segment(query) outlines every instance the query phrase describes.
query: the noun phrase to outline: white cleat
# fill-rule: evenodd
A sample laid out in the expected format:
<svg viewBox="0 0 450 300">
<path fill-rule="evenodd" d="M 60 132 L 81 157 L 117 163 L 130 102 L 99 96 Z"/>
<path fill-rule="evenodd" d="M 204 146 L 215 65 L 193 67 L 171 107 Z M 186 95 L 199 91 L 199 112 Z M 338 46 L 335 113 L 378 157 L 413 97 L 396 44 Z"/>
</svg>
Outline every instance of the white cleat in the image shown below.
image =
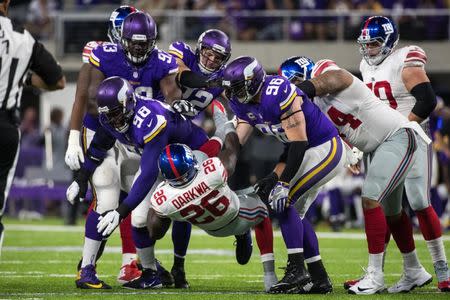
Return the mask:
<svg viewBox="0 0 450 300">
<path fill-rule="evenodd" d="M 264 281 L 265 291 L 268 292 L 272 286 L 276 284 L 278 281 L 276 274 L 273 272 L 267 272 L 269 273 L 264 273 Z"/>
<path fill-rule="evenodd" d="M 432 281 L 432 275 L 427 272 L 423 267 L 418 268 L 411 268 L 405 269 L 399 281 L 394 285 L 388 289 L 388 293 L 406 293 L 412 290 L 417 287 L 421 287 L 428 284 Z"/>
<path fill-rule="evenodd" d="M 365 274 L 361 280 L 353 286 L 349 288 L 348 293 L 350 294 L 365 295 L 369 295 L 379 293 L 385 290 L 384 280 L 384 276 L 383 272 L 378 272 L 372 267 L 368 267 Z"/>
</svg>

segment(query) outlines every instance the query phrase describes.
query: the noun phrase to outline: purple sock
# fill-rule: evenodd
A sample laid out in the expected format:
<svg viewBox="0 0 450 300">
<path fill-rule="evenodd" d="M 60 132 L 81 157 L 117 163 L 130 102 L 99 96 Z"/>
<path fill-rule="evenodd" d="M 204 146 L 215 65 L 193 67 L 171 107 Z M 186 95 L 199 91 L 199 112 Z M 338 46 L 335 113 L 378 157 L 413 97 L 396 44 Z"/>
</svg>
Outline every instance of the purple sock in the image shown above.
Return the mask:
<svg viewBox="0 0 450 300">
<path fill-rule="evenodd" d="M 320 255 L 318 241 L 317 237 L 315 233 L 314 229 L 309 221 L 305 219 L 302 220 L 303 226 L 303 231 L 304 239 L 303 243 L 304 253 L 304 258 L 306 259 Z"/>
<path fill-rule="evenodd" d="M 189 222 L 184 222 L 174 221 L 172 225 L 172 238 L 174 249 L 174 254 L 177 256 L 182 257 L 186 256 L 187 250 L 189 244 L 192 226 Z"/>
<path fill-rule="evenodd" d="M 430 189 L 430 194 L 431 200 L 430 198 L 431 204 L 435 210 L 438 217 L 441 217 L 443 213 L 443 204 L 442 200 L 439 195 L 436 187 L 434 187 Z"/>
<path fill-rule="evenodd" d="M 147 227 L 139 228 L 132 226 L 132 237 L 136 248 L 140 248 L 140 249 L 149 247 L 155 244 L 155 241 L 154 241 L 150 238 L 149 233 Z"/>
<path fill-rule="evenodd" d="M 93 210 L 91 210 L 88 215 L 86 219 L 85 228 L 85 237 L 89 238 L 90 239 L 98 241 L 102 241 L 103 237 L 101 233 L 98 233 L 97 229 L 98 219 L 101 215 L 99 214 Z"/>
<path fill-rule="evenodd" d="M 336 216 L 343 213 L 344 211 L 344 207 L 343 198 L 341 193 L 339 189 L 336 188 L 329 191 L 330 207 L 330 219 L 332 216 Z"/>
<path fill-rule="evenodd" d="M 301 220 L 294 207 L 293 206 L 289 206 L 284 213 L 278 216 L 280 228 L 282 233 L 283 238 L 285 242 L 287 249 L 303 248 L 303 225 Z"/>
</svg>

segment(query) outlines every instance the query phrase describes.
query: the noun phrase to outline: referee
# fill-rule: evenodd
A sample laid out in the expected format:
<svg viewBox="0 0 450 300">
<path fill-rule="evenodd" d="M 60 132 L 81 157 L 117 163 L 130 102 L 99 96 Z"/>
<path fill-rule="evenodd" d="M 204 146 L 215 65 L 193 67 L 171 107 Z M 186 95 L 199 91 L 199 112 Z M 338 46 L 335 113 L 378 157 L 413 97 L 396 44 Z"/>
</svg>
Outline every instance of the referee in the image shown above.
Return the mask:
<svg viewBox="0 0 450 300">
<path fill-rule="evenodd" d="M 20 138 L 20 133 L 18 126 L 20 122 L 19 115 L 23 85 L 25 84 L 48 90 L 64 89 L 65 83 L 65 78 L 59 65 L 50 53 L 46 50 L 42 44 L 34 39 L 29 32 L 13 25 L 7 15 L 10 0 L 0 0 L 0 252 L 3 239 L 4 228 L 1 219 L 5 209 L 6 201 L 13 178 L 17 161 Z"/>
</svg>

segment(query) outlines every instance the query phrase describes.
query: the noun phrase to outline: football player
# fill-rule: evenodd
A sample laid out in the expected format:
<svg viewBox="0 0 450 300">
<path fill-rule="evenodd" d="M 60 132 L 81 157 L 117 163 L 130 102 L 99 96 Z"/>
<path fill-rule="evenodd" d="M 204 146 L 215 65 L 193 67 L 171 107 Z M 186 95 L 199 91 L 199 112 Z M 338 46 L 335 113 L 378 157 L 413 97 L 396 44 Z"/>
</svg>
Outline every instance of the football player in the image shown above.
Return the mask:
<svg viewBox="0 0 450 300">
<path fill-rule="evenodd" d="M 309 245 L 317 245 L 317 238 L 312 227 L 307 228 L 301 221 L 310 205 L 317 195 L 319 188 L 331 178 L 344 166 L 345 158 L 344 147 L 335 127 L 303 93 L 286 79 L 280 76 L 267 76 L 263 68 L 255 58 L 243 56 L 234 60 L 225 67 L 223 81 L 231 108 L 237 117 L 237 132 L 241 145 L 245 144 L 254 126 L 264 134 L 273 136 L 285 144 L 290 144 L 286 160 L 286 164 L 269 196 L 269 201 L 272 208 L 278 215 L 281 229 L 288 253 L 288 262 L 284 277 L 269 290 L 273 293 L 302 293 L 309 292 L 312 286 L 311 277 L 304 265 L 304 255 L 303 250 L 304 238 Z"/>
<path fill-rule="evenodd" d="M 154 242 L 150 239 L 146 224 L 148 210 L 151 202 L 144 200 L 157 180 L 158 172 L 157 160 L 161 150 L 170 142 L 178 142 L 185 143 L 194 149 L 199 149 L 208 154 L 215 155 L 219 152 L 221 145 L 216 139 L 208 140 L 205 132 L 181 115 L 175 112 L 165 103 L 134 94 L 132 86 L 125 79 L 118 77 L 110 77 L 101 83 L 96 96 L 101 126 L 97 128 L 96 132 L 88 149 L 85 161 L 76 179 L 67 190 L 67 198 L 72 201 L 76 198 L 84 198 L 87 187 L 87 182 L 98 166 L 105 158 L 117 140 L 131 149 L 138 155 L 140 160 L 137 172 L 126 197 L 120 205 L 116 202 L 112 208 L 101 214 L 93 210 L 91 220 L 95 227 L 88 230 L 93 230 L 92 235 L 97 235 L 95 240 L 106 239 L 125 217 L 132 212 L 133 236 L 143 269 L 141 277 L 124 285 L 124 287 L 133 289 L 154 288 L 161 287 L 161 281 L 156 272 L 156 266 L 154 256 Z M 82 279 L 84 274 L 93 270 L 93 265 L 81 269 Z M 145 224 L 139 228 L 134 224 Z M 107 177 L 111 174 L 102 174 Z"/>
<path fill-rule="evenodd" d="M 88 42 L 83 49 L 82 58 L 83 64 L 80 70 L 77 85 L 77 89 L 73 106 L 70 123 L 70 132 L 68 140 L 68 146 L 66 151 L 65 160 L 70 169 L 75 171 L 80 168 L 80 162 L 84 161 L 85 152 L 90 143 L 95 132 L 99 125 L 97 118 L 97 111 L 95 102 L 88 100 L 88 87 L 90 80 L 90 74 L 92 67 L 89 63 L 89 58 L 92 50 L 103 44 L 120 43 L 120 28 L 125 17 L 132 13 L 137 11 L 133 6 L 121 6 L 112 12 L 108 24 L 108 37 L 110 42 L 96 41 Z M 118 180 L 119 169 L 115 161 L 114 151 L 111 151 L 109 156 L 98 168 L 91 181 L 95 197 L 92 206 L 95 206 L 97 199 L 101 199 L 100 202 L 107 201 L 112 198 L 123 199 L 126 193 L 119 190 Z M 141 273 L 137 266 L 136 255 L 136 250 L 131 235 L 131 217 L 128 217 L 121 223 L 120 228 L 122 243 L 122 265 L 118 277 L 118 282 L 122 284 L 135 279 L 139 277 Z M 83 267 L 96 262 L 100 257 L 105 245 L 104 241 L 98 248 L 97 242 L 93 242 L 89 231 L 86 231 L 85 236 L 84 262 L 81 260 L 78 267 L 78 271 Z M 105 284 L 95 284 L 95 279 L 91 282 L 85 279 L 83 283 L 79 283 L 79 273 L 76 283 L 78 288 L 110 288 Z M 108 178 L 112 180 L 108 182 L 101 178 L 103 168 L 105 173 L 118 174 Z M 80 128 L 82 128 L 83 136 L 80 143 Z"/>
<path fill-rule="evenodd" d="M 430 136 L 429 121 L 429 116 L 433 111 L 437 103 L 436 96 L 425 70 L 427 56 L 424 50 L 417 46 L 395 47 L 400 37 L 395 23 L 387 17 L 379 16 L 374 16 L 367 19 L 361 26 L 361 31 L 358 41 L 363 58 L 360 64 L 360 69 L 364 83 L 373 91 L 378 98 L 399 112 L 410 120 L 420 123 L 425 132 Z M 442 231 L 438 217 L 430 203 L 430 197 L 432 154 L 432 148 L 430 144 L 427 149 L 427 159 L 422 160 L 416 164 L 406 178 L 405 183 L 406 196 L 419 221 L 419 226 L 431 255 L 438 282 L 438 288 L 442 291 L 450 291 L 450 285 L 448 269 L 442 237 Z M 405 243 L 397 240 L 396 232 L 400 238 L 405 228 L 410 226 L 410 220 L 403 210 L 400 214 L 394 215 L 390 211 L 389 225 L 395 239 L 404 257 L 416 256 L 414 247 L 411 247 L 411 241 Z M 412 260 L 405 260 L 404 269 L 404 275 L 396 285 L 390 288 L 389 292 L 400 292 L 410 290 L 416 285 L 415 280 L 417 274 L 414 268 L 416 261 Z M 428 186 L 424 190 L 422 186 Z"/>
<path fill-rule="evenodd" d="M 365 227 L 369 251 L 369 266 L 364 277 L 349 289 L 349 293 L 358 294 L 373 294 L 384 290 L 383 260 L 385 245 L 385 238 L 389 228 L 381 205 L 386 213 L 391 212 L 398 214 L 401 210 L 401 204 L 404 182 L 407 174 L 413 170 L 413 166 L 422 160 L 426 159 L 426 149 L 430 141 L 420 126 L 415 122 L 411 122 L 399 113 L 378 100 L 376 96 L 365 86 L 363 82 L 339 67 L 331 60 L 320 60 L 316 65 L 310 58 L 300 56 L 288 59 L 280 67 L 280 73 L 294 83 L 310 97 L 315 97 L 314 101 L 336 126 L 347 142 L 364 152 L 366 175 L 362 190 L 362 198 L 364 213 Z M 414 281 L 416 285 L 420 286 L 431 282 L 431 276 L 422 266 L 415 255 L 414 273 Z M 414 250 L 414 243 L 412 235 L 412 226 L 403 231 L 402 241 L 411 241 L 411 246 Z M 413 260 L 412 256 L 407 256 L 405 260 Z M 423 185 L 421 189 L 426 189 L 427 185 Z"/>
<path fill-rule="evenodd" d="M 239 141 L 234 129 L 234 125 L 228 122 L 224 108 L 219 105 L 213 104 L 213 111 L 215 123 L 218 131 L 227 124 L 230 128 L 224 139 L 225 149 L 216 157 L 203 159 L 201 153 L 194 153 L 186 145 L 178 144 L 167 145 L 159 156 L 159 167 L 165 180 L 156 190 L 151 197 L 151 207 L 149 211 L 148 224 L 150 235 L 155 239 L 160 239 L 168 229 L 172 220 L 187 221 L 198 226 L 213 236 L 221 237 L 233 235 L 242 235 L 248 232 L 250 228 L 254 227 L 263 265 L 265 290 L 268 291 L 277 280 L 274 270 L 273 239 L 273 232 L 266 205 L 259 198 L 256 194 L 238 194 L 229 189 L 226 178 L 233 173 L 239 150 Z"/>
</svg>

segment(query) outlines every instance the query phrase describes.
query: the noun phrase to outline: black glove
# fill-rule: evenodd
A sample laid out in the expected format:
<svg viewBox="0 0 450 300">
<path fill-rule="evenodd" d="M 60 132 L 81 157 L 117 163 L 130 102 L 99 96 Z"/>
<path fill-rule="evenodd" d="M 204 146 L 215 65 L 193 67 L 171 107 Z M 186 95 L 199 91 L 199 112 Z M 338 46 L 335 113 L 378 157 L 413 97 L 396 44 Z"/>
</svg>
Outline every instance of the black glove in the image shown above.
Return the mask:
<svg viewBox="0 0 450 300">
<path fill-rule="evenodd" d="M 278 175 L 274 172 L 271 173 L 265 177 L 257 181 L 255 185 L 254 184 L 254 188 L 256 192 L 263 202 L 267 204 L 268 202 L 268 198 L 270 194 L 271 191 L 278 181 L 279 180 Z"/>
<path fill-rule="evenodd" d="M 223 86 L 222 83 L 223 79 L 220 77 L 214 77 L 216 78 L 211 78 L 206 81 L 207 85 L 207 88 L 221 88 Z"/>
</svg>

